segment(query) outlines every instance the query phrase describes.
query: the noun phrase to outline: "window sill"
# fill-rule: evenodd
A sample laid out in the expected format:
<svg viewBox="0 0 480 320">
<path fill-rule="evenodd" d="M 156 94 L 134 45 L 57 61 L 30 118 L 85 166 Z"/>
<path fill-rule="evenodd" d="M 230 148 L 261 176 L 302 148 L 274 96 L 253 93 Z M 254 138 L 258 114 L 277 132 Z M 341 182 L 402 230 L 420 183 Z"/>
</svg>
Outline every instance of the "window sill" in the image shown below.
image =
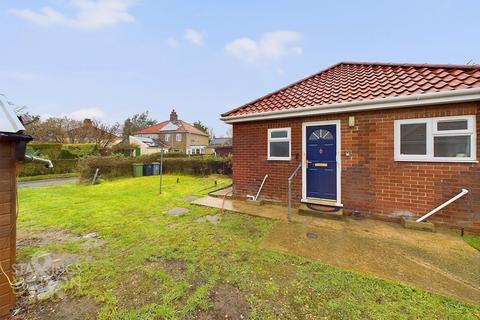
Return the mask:
<svg viewBox="0 0 480 320">
<path fill-rule="evenodd" d="M 395 158 L 394 161 L 397 162 L 424 162 L 443 163 L 479 163 L 479 161 L 478 160 L 468 159 L 463 160 L 451 159 L 401 159 Z"/>
<path fill-rule="evenodd" d="M 268 157 L 267 160 L 270 161 L 291 161 L 291 158 L 274 158 Z"/>
</svg>

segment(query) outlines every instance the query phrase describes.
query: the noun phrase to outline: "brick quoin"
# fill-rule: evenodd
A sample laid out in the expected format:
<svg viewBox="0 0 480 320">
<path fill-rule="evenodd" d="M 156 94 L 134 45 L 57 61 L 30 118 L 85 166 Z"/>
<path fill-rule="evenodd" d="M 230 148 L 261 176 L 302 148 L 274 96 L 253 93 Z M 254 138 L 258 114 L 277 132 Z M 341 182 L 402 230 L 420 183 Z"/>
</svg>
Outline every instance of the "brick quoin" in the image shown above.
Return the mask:
<svg viewBox="0 0 480 320">
<path fill-rule="evenodd" d="M 455 227 L 464 227 L 476 233 L 480 233 L 480 165 L 475 163 L 409 162 L 394 161 L 394 120 L 463 115 L 476 115 L 476 129 L 480 128 L 480 102 L 463 103 L 360 112 L 302 117 L 284 119 L 233 123 L 233 164 L 234 196 L 243 200 L 247 194 L 255 194 L 265 174 L 270 175 L 262 191 L 262 198 L 286 204 L 288 186 L 287 179 L 302 159 L 302 123 L 307 122 L 331 120 L 341 120 L 341 201 L 347 214 L 356 211 L 373 218 L 391 221 L 398 221 L 399 217 L 409 212 L 418 215 L 423 215 L 460 192 L 462 188 L 469 189 L 468 194 L 434 215 L 429 219 L 433 222 Z M 271 128 L 282 128 L 291 127 L 291 161 L 275 161 L 267 160 L 267 130 Z M 296 206 L 300 204 L 302 188 L 301 172 L 292 181 L 292 198 Z M 355 116 L 355 128 L 348 127 L 348 116 Z M 480 139 L 477 134 L 477 150 L 480 150 Z M 346 151 L 350 151 L 352 156 L 345 156 Z"/>
</svg>

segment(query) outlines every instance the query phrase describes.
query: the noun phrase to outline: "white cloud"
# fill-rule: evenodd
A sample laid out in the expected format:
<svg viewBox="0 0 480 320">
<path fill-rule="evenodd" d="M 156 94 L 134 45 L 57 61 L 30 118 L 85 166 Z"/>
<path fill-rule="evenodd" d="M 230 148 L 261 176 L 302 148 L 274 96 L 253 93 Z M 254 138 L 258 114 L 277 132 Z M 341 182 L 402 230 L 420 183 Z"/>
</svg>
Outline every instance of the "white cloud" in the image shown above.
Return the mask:
<svg viewBox="0 0 480 320">
<path fill-rule="evenodd" d="M 70 0 L 68 3 L 75 13 L 73 17 L 69 17 L 57 10 L 47 6 L 42 8 L 37 12 L 30 9 L 10 9 L 9 13 L 15 16 L 23 19 L 35 24 L 47 26 L 50 25 L 58 25 L 78 29 L 97 29 L 123 22 L 132 22 L 136 20 L 128 11 L 137 0 Z"/>
<path fill-rule="evenodd" d="M 104 117 L 105 113 L 99 108 L 83 108 L 67 113 L 63 113 L 58 116 L 59 117 L 67 117 L 76 120 L 82 120 L 86 118 L 94 118 L 99 119 Z"/>
<path fill-rule="evenodd" d="M 181 45 L 179 40 L 173 37 L 170 37 L 166 39 L 166 42 L 167 46 L 168 46 L 172 48 L 179 48 Z"/>
<path fill-rule="evenodd" d="M 202 45 L 205 37 L 206 37 L 205 33 L 199 31 L 194 29 L 187 29 L 185 32 L 184 38 L 194 44 L 198 45 Z"/>
<path fill-rule="evenodd" d="M 238 38 L 225 45 L 225 49 L 227 53 L 242 61 L 250 63 L 261 60 L 268 59 L 277 59 L 290 54 L 298 55 L 302 54 L 302 48 L 298 46 L 292 46 L 300 41 L 301 37 L 300 33 L 293 31 L 274 31 L 263 34 L 260 39 L 256 41 L 247 37 Z"/>
</svg>

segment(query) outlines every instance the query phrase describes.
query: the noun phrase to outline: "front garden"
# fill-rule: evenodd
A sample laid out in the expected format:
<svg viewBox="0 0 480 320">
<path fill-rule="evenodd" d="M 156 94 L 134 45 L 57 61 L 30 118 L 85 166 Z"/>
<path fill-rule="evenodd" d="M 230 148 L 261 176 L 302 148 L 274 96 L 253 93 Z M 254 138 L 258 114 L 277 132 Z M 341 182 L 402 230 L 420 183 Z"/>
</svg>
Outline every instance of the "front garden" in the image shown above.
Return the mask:
<svg viewBox="0 0 480 320">
<path fill-rule="evenodd" d="M 62 289 L 50 299 L 31 305 L 23 304 L 20 316 L 30 319 L 61 319 L 65 318 L 92 319 L 239 319 L 479 319 L 480 307 L 471 304 L 378 278 L 333 267 L 296 256 L 261 248 L 260 244 L 273 225 L 273 220 L 222 212 L 216 209 L 191 205 L 190 201 L 231 182 L 220 176 L 196 177 L 179 175 L 165 175 L 163 181 L 163 193 L 159 194 L 159 176 L 119 179 L 93 186 L 76 184 L 19 190 L 20 210 L 18 224 L 19 247 L 17 257 L 19 263 L 27 263 L 42 253 L 48 253 L 57 257 L 68 257 L 75 263 L 63 274 Z"/>
</svg>

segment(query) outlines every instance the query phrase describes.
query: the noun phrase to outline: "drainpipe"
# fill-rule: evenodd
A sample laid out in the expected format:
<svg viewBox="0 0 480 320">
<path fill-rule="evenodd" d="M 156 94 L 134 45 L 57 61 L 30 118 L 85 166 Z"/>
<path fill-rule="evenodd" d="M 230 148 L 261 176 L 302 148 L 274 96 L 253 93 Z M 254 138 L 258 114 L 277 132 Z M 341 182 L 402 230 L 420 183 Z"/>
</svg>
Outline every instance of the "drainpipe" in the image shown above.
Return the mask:
<svg viewBox="0 0 480 320">
<path fill-rule="evenodd" d="M 28 163 L 29 162 L 37 162 L 44 163 L 47 169 L 48 168 L 52 168 L 54 167 L 52 162 L 51 161 L 51 160 L 41 158 L 29 155 L 25 155 L 24 160 L 24 162 Z"/>
</svg>

